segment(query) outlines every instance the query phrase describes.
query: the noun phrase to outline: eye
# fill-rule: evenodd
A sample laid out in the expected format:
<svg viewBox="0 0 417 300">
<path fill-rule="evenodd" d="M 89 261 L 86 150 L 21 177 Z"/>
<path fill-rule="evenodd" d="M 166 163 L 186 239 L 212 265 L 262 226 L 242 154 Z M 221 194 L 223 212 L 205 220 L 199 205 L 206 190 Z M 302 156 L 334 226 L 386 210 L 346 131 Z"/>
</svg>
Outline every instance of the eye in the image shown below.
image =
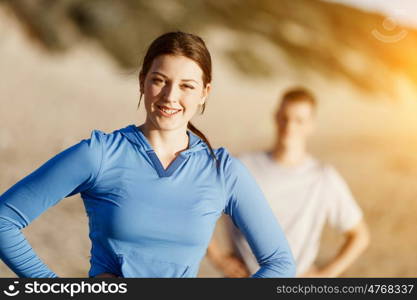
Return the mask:
<svg viewBox="0 0 417 300">
<path fill-rule="evenodd" d="M 187 84 L 183 84 L 182 87 L 188 89 L 194 89 L 194 86 Z"/>
<path fill-rule="evenodd" d="M 161 84 L 165 81 L 163 79 L 159 78 L 152 78 L 152 82 L 156 84 Z"/>
</svg>

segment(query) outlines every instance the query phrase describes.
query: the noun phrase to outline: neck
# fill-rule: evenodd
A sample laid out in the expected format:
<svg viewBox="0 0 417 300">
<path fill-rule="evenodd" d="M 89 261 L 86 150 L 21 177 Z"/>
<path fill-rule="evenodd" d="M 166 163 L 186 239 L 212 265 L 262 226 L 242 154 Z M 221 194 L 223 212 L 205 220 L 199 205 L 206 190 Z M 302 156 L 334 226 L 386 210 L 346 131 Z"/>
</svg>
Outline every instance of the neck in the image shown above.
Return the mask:
<svg viewBox="0 0 417 300">
<path fill-rule="evenodd" d="M 152 147 L 155 152 L 164 155 L 175 155 L 184 150 L 188 148 L 189 142 L 189 138 L 186 131 L 188 129 L 183 127 L 177 129 L 171 130 L 162 130 L 155 128 L 150 122 L 146 122 L 139 126 L 142 131 L 148 140 Z"/>
<path fill-rule="evenodd" d="M 307 151 L 305 143 L 292 144 L 284 144 L 278 140 L 271 152 L 271 158 L 280 163 L 281 165 L 291 167 L 296 166 L 302 164 L 309 155 Z"/>
</svg>

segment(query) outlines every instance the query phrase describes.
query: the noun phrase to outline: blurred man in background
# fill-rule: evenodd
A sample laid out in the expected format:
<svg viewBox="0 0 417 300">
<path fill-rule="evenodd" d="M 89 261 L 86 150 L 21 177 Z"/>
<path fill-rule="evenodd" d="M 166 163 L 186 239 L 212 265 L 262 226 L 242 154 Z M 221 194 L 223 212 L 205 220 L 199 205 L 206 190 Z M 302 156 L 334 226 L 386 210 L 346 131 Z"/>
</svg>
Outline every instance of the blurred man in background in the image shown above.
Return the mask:
<svg viewBox="0 0 417 300">
<path fill-rule="evenodd" d="M 284 94 L 275 115 L 275 119 L 277 127 L 277 139 L 271 150 L 248 153 L 238 156 L 248 168 L 260 186 L 285 233 L 297 264 L 297 277 L 337 277 L 342 273 L 353 263 L 369 244 L 369 235 L 367 227 L 363 219 L 362 211 L 354 199 L 346 183 L 336 170 L 332 166 L 322 163 L 310 155 L 307 150 L 307 141 L 314 131 L 316 108 L 317 104 L 312 94 L 305 89 L 299 88 L 290 90 Z M 235 252 L 231 255 L 226 254 L 214 238 L 207 251 L 210 260 L 228 277 L 246 277 L 258 270 L 259 266 L 244 237 L 236 227 L 229 223 L 228 229 Z M 320 268 L 314 264 L 319 249 L 322 230 L 326 222 L 344 236 L 345 241 L 335 257 Z"/>
</svg>

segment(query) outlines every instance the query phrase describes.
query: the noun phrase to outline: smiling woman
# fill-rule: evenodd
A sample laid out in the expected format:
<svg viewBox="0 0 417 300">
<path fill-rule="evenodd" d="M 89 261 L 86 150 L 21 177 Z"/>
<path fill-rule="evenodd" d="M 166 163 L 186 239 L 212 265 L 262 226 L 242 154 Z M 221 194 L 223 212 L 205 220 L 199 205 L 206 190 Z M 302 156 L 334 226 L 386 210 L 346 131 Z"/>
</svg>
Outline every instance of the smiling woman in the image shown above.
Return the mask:
<svg viewBox="0 0 417 300">
<path fill-rule="evenodd" d="M 202 82 L 202 73 L 200 67 L 193 61 L 183 56 L 161 55 L 155 59 L 148 74 L 145 78 L 141 78 L 141 85 L 145 92 L 145 103 L 149 119 L 156 128 L 163 129 L 175 129 L 179 127 L 186 127 L 189 120 L 196 112 L 198 107 L 203 105 L 207 96 L 210 85 Z M 175 115 L 178 118 L 171 118 Z M 194 79 L 184 79 L 186 78 L 196 78 Z M 156 111 L 156 115 L 152 114 Z"/>
<path fill-rule="evenodd" d="M 165 125 L 172 129 L 181 126 L 189 129 L 207 144 L 213 158 L 217 160 L 210 143 L 203 133 L 196 128 L 190 120 L 200 106 L 201 113 L 204 112 L 207 98 L 211 88 L 212 72 L 211 56 L 203 40 L 198 36 L 181 32 L 164 34 L 152 42 L 145 56 L 139 78 L 141 95 L 140 100 L 145 93 L 145 104 L 147 112 L 147 118 L 145 124 L 151 124 L 156 128 L 163 129 Z M 179 112 L 178 118 L 166 119 L 172 116 L 177 116 Z"/>
<path fill-rule="evenodd" d="M 145 57 L 139 78 L 141 92 L 145 98 L 146 120 L 139 126 L 132 124 L 109 133 L 94 129 L 89 137 L 59 153 L 26 177 L 22 179 L 0 196 L 0 257 L 19 277 L 58 277 L 35 253 L 21 232 L 22 228 L 26 226 L 43 212 L 64 198 L 80 193 L 89 219 L 90 238 L 92 243 L 89 277 L 197 277 L 200 262 L 205 254 L 217 221 L 223 212 L 228 215 L 247 240 L 261 268 L 251 277 L 291 277 L 295 275 L 295 264 L 287 241 L 263 194 L 247 169 L 223 147 L 212 149 L 206 138 L 189 122 L 200 106 L 203 110 L 210 89 L 211 75 L 211 62 L 210 55 L 202 39 L 195 35 L 182 32 L 170 32 L 159 37 L 151 44 Z"/>
<path fill-rule="evenodd" d="M 202 73 L 201 69 L 196 62 L 186 57 L 177 55 L 159 55 L 153 62 L 147 76 L 142 75 L 140 79 L 141 87 L 145 96 L 145 105 L 147 113 L 146 120 L 141 129 L 145 132 L 146 135 L 155 134 L 160 135 L 161 132 L 169 132 L 174 138 L 171 140 L 178 142 L 178 147 L 185 149 L 188 143 L 186 134 L 186 129 L 191 119 L 196 113 L 199 107 L 203 106 L 207 97 L 210 87 L 210 83 L 205 84 L 202 80 Z M 171 149 L 166 149 L 169 153 L 163 153 L 164 148 L 154 145 L 158 149 L 157 153 L 166 158 L 166 164 L 169 164 Z M 175 137 L 171 134 L 174 132 L 179 133 Z M 207 139 L 200 133 L 200 134 L 207 143 Z M 162 138 L 156 138 L 160 142 Z"/>
</svg>

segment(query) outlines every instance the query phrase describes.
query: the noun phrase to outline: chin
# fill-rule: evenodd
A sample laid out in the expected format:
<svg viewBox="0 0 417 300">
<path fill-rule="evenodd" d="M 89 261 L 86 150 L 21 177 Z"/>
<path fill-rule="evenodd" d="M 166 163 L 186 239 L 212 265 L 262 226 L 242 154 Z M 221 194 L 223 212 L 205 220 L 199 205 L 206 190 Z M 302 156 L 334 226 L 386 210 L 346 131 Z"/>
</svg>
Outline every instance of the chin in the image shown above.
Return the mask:
<svg viewBox="0 0 417 300">
<path fill-rule="evenodd" d="M 186 125 L 187 123 L 175 121 L 167 120 L 160 120 L 156 119 L 153 123 L 154 123 L 155 127 L 160 130 L 167 130 L 165 131 L 172 130 L 176 130 L 180 128 L 186 127 Z"/>
</svg>

